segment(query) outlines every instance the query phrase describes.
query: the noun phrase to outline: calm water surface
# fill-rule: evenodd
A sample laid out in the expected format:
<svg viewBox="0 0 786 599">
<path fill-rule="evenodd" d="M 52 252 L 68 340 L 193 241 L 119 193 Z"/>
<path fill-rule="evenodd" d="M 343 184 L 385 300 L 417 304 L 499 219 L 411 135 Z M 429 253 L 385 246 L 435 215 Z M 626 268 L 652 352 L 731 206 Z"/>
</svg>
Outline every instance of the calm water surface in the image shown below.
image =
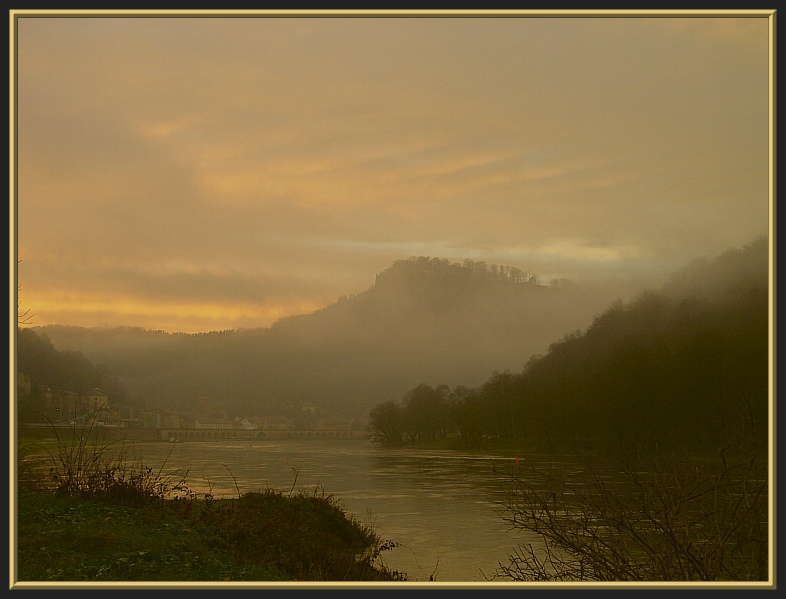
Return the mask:
<svg viewBox="0 0 786 599">
<path fill-rule="evenodd" d="M 516 466 L 514 457 L 472 454 L 446 450 L 384 449 L 362 440 L 273 440 L 160 443 L 135 443 L 131 453 L 147 466 L 157 468 L 163 464 L 165 472 L 189 469 L 188 485 L 198 492 L 211 491 L 215 497 L 236 497 L 238 492 L 257 491 L 272 488 L 288 491 L 325 492 L 336 497 L 345 510 L 363 524 L 371 524 L 380 537 L 398 542 L 398 547 L 382 555 L 389 568 L 404 572 L 411 581 L 428 580 L 431 575 L 439 582 L 486 581 L 493 577 L 500 562 L 508 564 L 508 557 L 519 543 L 537 543 L 537 538 L 526 532 L 511 530 L 501 517 L 506 494 L 511 485 L 506 475 Z"/>
</svg>

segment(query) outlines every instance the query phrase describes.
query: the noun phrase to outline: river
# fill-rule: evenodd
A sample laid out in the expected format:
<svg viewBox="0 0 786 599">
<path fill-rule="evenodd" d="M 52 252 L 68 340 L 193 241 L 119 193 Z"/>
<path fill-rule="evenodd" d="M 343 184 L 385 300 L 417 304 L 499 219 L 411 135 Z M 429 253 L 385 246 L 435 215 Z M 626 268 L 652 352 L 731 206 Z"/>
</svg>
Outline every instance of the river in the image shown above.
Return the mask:
<svg viewBox="0 0 786 599">
<path fill-rule="evenodd" d="M 508 563 L 508 557 L 519 543 L 538 543 L 537 538 L 529 532 L 511 530 L 501 517 L 510 481 L 506 475 L 516 465 L 515 457 L 444 450 L 394 449 L 382 448 L 363 440 L 276 440 L 183 442 L 179 443 L 137 442 L 127 448 L 131 457 L 156 470 L 163 465 L 165 474 L 188 469 L 188 483 L 191 489 L 201 493 L 210 492 L 216 497 L 236 497 L 239 493 L 273 488 L 286 492 L 324 492 L 337 498 L 345 511 L 361 523 L 371 525 L 379 536 L 397 543 L 395 548 L 383 553 L 384 563 L 392 569 L 405 572 L 409 581 L 427 581 L 430 577 L 439 582 L 487 582 L 493 577 L 500 563 Z"/>
<path fill-rule="evenodd" d="M 672 525 L 707 521 L 714 525 L 691 532 L 685 547 L 706 547 L 711 553 L 719 538 L 712 535 L 743 530 L 738 545 L 727 544 L 721 580 L 766 580 L 767 495 L 757 495 L 767 473 L 757 461 L 759 470 L 749 471 L 747 460 L 736 463 L 745 468 L 735 470 L 735 457 L 729 453 L 730 464 L 710 456 L 694 456 L 689 460 L 641 462 L 631 481 L 619 469 L 621 465 L 600 455 L 586 455 L 590 463 L 575 455 L 534 454 L 510 455 L 410 448 L 382 448 L 366 440 L 268 438 L 256 440 L 183 441 L 175 444 L 159 441 L 128 441 L 110 446 L 123 452 L 127 469 L 150 468 L 174 484 L 187 471 L 187 486 L 200 495 L 209 493 L 218 498 L 231 498 L 243 493 L 274 489 L 286 493 L 331 494 L 348 514 L 362 524 L 370 526 L 382 540 L 394 541 L 396 548 L 382 553 L 384 564 L 414 582 L 497 584 L 510 581 L 498 575 L 522 547 L 532 544 L 537 553 L 542 546 L 539 537 L 529 530 L 514 529 L 502 518 L 517 476 L 540 490 L 581 497 L 587 484 L 600 484 L 610 495 L 601 494 L 595 508 L 615 507 L 614 497 L 635 501 L 627 507 L 636 510 L 642 489 L 653 496 L 649 518 L 657 517 L 662 507 Z M 655 554 L 655 563 L 673 568 L 674 581 L 685 578 L 679 553 Z M 715 577 L 714 561 L 704 561 L 691 574 L 696 580 Z M 558 479 L 567 478 L 572 484 L 567 490 L 533 475 L 533 471 L 546 472 Z M 742 505 L 739 497 L 745 497 L 744 526 L 736 519 Z M 624 535 L 617 548 L 636 551 L 636 541 L 628 549 Z M 674 483 L 674 505 L 665 492 Z M 31 452 L 30 463 L 33 467 L 41 456 Z M 721 467 L 725 477 L 721 486 L 716 471 Z M 663 536 L 657 528 L 652 530 L 654 540 Z M 644 566 L 649 555 L 646 548 L 642 554 Z M 681 515 L 673 521 L 675 504 Z M 672 552 L 668 542 L 662 549 Z"/>
</svg>

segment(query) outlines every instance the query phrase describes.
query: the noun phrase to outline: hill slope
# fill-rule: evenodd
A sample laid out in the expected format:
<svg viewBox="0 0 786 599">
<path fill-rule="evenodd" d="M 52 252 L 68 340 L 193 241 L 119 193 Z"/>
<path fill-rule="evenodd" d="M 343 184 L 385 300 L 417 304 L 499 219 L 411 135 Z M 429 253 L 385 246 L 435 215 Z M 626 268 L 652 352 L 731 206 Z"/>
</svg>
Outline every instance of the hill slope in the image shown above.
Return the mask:
<svg viewBox="0 0 786 599">
<path fill-rule="evenodd" d="M 767 239 L 761 238 L 743 248 L 730 250 L 711 260 L 700 260 L 677 272 L 660 290 L 645 290 L 628 302 L 616 301 L 594 319 L 585 332 L 575 331 L 550 345 L 546 354 L 530 361 L 520 373 L 496 373 L 476 389 L 433 388 L 422 384 L 412 389 L 400 406 L 381 403 L 371 411 L 371 425 L 389 444 L 397 443 L 407 435 L 434 438 L 444 430 L 459 430 L 464 441 L 474 443 L 488 435 L 506 440 L 536 439 L 551 447 L 558 438 L 572 446 L 578 443 L 622 444 L 627 449 L 647 442 L 674 445 L 689 443 L 714 447 L 725 446 L 731 436 L 745 434 L 746 444 L 752 439 L 766 448 L 769 394 L 769 261 Z"/>
<path fill-rule="evenodd" d="M 131 396 L 151 407 L 188 408 L 202 395 L 208 403 L 237 415 L 273 414 L 308 402 L 329 413 L 364 414 L 378 402 L 397 398 L 421 382 L 454 385 L 478 385 L 495 370 L 520 369 L 533 354 L 541 353 L 565 332 L 589 325 L 593 317 L 613 299 L 611 290 L 582 288 L 565 284 L 540 285 L 533 276 L 518 269 L 469 261 L 459 264 L 433 258 L 418 257 L 397 262 L 378 275 L 373 287 L 313 313 L 282 319 L 269 328 L 226 331 L 197 334 L 174 334 L 130 328 L 102 329 L 56 326 L 32 327 L 47 336 L 58 350 L 80 351 L 94 363 L 107 366 L 127 387 Z"/>
</svg>

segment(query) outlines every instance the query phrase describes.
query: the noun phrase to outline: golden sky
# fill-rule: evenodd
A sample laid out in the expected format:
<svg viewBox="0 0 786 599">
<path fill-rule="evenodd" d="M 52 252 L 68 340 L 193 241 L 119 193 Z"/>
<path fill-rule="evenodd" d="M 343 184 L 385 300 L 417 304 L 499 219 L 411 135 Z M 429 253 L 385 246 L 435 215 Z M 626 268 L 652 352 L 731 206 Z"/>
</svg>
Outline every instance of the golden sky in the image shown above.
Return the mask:
<svg viewBox="0 0 786 599">
<path fill-rule="evenodd" d="M 282 316 L 310 312 L 372 285 L 376 273 L 409 256 L 483 260 L 536 273 L 544 282 L 557 277 L 596 283 L 659 286 L 667 275 L 694 259 L 741 246 L 770 230 L 770 13 L 626 15 L 363 15 L 281 17 L 269 14 L 149 15 L 15 12 L 13 106 L 17 111 L 15 164 L 16 204 L 12 201 L 21 303 L 35 313 L 34 325 L 128 326 L 188 332 L 267 326 Z"/>
</svg>

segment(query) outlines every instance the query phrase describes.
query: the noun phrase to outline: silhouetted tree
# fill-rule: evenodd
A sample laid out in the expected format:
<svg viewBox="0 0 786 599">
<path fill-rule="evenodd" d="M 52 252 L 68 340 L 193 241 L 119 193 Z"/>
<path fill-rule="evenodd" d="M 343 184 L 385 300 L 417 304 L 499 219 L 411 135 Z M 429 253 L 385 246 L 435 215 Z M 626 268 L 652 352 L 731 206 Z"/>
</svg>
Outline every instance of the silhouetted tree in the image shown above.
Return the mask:
<svg viewBox="0 0 786 599">
<path fill-rule="evenodd" d="M 434 388 L 426 384 L 421 384 L 407 394 L 404 399 L 404 409 L 406 417 L 408 432 L 418 437 L 426 439 L 433 439 L 442 437 L 446 431 L 447 423 L 449 388 L 443 385 Z"/>
<path fill-rule="evenodd" d="M 403 444 L 403 437 L 406 428 L 403 408 L 396 402 L 392 400 L 378 405 L 371 410 L 369 414 L 369 429 L 374 435 L 374 439 L 379 443 L 386 446 L 395 446 Z"/>
<path fill-rule="evenodd" d="M 464 444 L 469 447 L 477 447 L 481 445 L 482 436 L 487 432 L 488 428 L 486 419 L 488 411 L 485 407 L 483 399 L 479 391 L 465 386 L 457 386 L 450 392 L 448 413 L 451 427 L 458 431 Z"/>
<path fill-rule="evenodd" d="M 34 315 L 29 308 L 21 312 L 21 298 L 18 296 L 21 291 L 22 285 L 18 283 L 17 292 L 17 323 L 19 326 L 32 324 L 32 319 Z M 18 265 L 22 261 L 18 260 Z"/>
</svg>

